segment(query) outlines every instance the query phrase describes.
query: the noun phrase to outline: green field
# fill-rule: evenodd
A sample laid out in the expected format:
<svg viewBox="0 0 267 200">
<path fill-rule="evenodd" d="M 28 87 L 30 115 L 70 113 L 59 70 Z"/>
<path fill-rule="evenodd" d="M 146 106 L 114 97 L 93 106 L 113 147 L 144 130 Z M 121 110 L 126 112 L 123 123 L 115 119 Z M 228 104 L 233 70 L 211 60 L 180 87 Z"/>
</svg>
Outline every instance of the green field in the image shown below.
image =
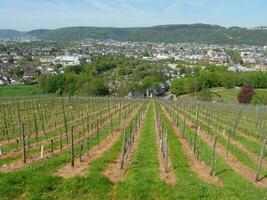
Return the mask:
<svg viewBox="0 0 267 200">
<path fill-rule="evenodd" d="M 33 96 L 25 98 L 12 98 L 0 99 L 0 107 L 2 111 L 0 118 L 0 130 L 0 143 L 2 154 L 0 158 L 0 200 L 29 199 L 54 200 L 82 199 L 103 200 L 107 199 L 120 200 L 141 200 L 202 199 L 236 199 L 255 200 L 267 198 L 267 170 L 266 152 L 264 155 L 262 168 L 259 174 L 261 179 L 255 182 L 255 178 L 262 138 L 266 137 L 266 108 L 262 108 L 259 112 L 252 106 L 235 106 L 225 104 L 163 101 L 158 99 L 152 100 L 110 98 L 96 97 L 84 97 L 62 98 Z M 171 163 L 165 173 L 159 158 L 164 155 L 163 151 L 157 151 L 165 144 L 156 139 L 160 134 L 166 134 L 168 139 L 165 145 L 167 149 L 167 163 Z M 215 175 L 210 176 L 211 162 L 213 158 L 212 139 L 216 135 L 218 139 L 219 149 L 214 154 L 216 162 L 213 171 Z M 229 160 L 223 150 L 228 146 L 222 128 L 232 137 L 229 152 Z M 19 122 L 24 122 L 26 145 L 19 139 L 20 135 Z M 171 170 L 176 180 L 171 183 L 167 181 L 171 176 L 161 177 Z M 192 123 L 201 127 L 201 133 L 197 135 Z M 44 158 L 40 158 L 40 148 L 44 146 Z M 23 146 L 25 148 L 26 164 L 23 164 Z M 236 127 L 236 133 L 232 136 L 232 127 Z M 71 167 L 72 158 L 75 164 Z M 237 115 L 239 122 L 235 123 Z M 193 149 L 195 144 L 197 154 Z M 262 124 L 255 128 L 255 124 Z M 188 151 L 184 151 L 187 145 Z"/>
<path fill-rule="evenodd" d="M 238 103 L 237 97 L 238 93 L 240 90 L 240 88 L 224 89 L 226 88 L 212 88 L 211 91 L 213 92 L 213 96 L 212 99 L 216 101 L 227 103 Z M 267 89 L 255 89 L 256 94 L 260 100 L 266 99 L 267 93 Z M 181 96 L 181 100 L 197 100 L 197 98 L 195 95 L 191 94 L 186 94 L 188 95 L 183 95 Z"/>
<path fill-rule="evenodd" d="M 43 94 L 42 90 L 40 89 L 38 85 L 9 85 L 5 86 L 0 86 L 0 97 L 11 96 L 25 96 L 38 95 Z"/>
</svg>

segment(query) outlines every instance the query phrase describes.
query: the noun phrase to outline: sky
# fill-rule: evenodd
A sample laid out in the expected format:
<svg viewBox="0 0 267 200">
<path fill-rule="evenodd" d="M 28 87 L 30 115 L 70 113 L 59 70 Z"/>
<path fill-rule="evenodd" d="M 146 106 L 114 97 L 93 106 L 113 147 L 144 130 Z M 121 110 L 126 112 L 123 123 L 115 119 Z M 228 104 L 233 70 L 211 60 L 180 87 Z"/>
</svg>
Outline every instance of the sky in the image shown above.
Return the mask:
<svg viewBox="0 0 267 200">
<path fill-rule="evenodd" d="M 0 29 L 14 29 L 22 31 L 26 31 L 43 28 L 52 29 L 71 26 L 87 26 L 110 27 L 131 27 L 150 26 L 168 24 L 183 24 L 202 23 L 222 25 L 228 27 L 232 26 L 253 27 L 267 25 L 267 0 L 0 0 Z"/>
</svg>

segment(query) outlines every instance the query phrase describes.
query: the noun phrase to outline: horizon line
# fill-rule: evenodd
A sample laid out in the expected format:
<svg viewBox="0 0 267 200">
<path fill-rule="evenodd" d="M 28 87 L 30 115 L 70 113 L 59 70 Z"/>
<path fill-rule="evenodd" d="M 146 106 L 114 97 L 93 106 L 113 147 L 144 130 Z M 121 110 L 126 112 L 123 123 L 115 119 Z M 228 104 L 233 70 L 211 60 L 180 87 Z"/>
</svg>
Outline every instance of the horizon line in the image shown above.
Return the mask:
<svg viewBox="0 0 267 200">
<path fill-rule="evenodd" d="M 58 27 L 52 28 L 35 28 L 27 30 L 23 30 L 12 28 L 0 28 L 0 30 L 9 30 L 21 32 L 28 32 L 38 30 L 53 30 L 65 28 L 104 28 L 113 28 L 124 29 L 128 29 L 133 28 L 131 29 L 138 28 L 148 28 L 162 26 L 171 26 L 194 25 L 204 25 L 217 26 L 225 28 L 235 28 L 233 27 L 242 28 L 251 29 L 262 28 L 267 27 L 267 25 L 250 26 L 238 26 L 240 25 L 227 26 L 216 24 L 203 23 L 199 22 L 201 23 L 191 23 L 185 24 L 187 23 L 175 24 L 159 24 L 155 25 L 139 26 L 126 26 L 122 27 L 120 26 L 90 26 L 92 25 L 84 26 L 78 26 L 80 25 L 74 26 L 76 25 Z"/>
</svg>

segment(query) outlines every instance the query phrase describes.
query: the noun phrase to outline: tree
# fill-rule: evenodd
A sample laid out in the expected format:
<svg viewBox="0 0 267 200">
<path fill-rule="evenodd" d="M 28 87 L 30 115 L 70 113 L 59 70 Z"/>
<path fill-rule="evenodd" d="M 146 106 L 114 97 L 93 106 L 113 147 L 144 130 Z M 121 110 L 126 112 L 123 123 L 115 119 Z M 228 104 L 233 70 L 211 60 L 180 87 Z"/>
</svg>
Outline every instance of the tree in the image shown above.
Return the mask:
<svg viewBox="0 0 267 200">
<path fill-rule="evenodd" d="M 240 53 L 234 50 L 227 49 L 226 52 L 234 63 L 237 64 L 241 63 L 242 61 L 242 59 Z"/>
<path fill-rule="evenodd" d="M 212 92 L 208 89 L 202 89 L 198 94 L 197 96 L 198 100 L 205 101 L 211 101 L 212 99 Z"/>
<path fill-rule="evenodd" d="M 14 63 L 14 59 L 12 55 L 9 55 L 8 59 L 8 63 L 11 63 L 9 64 Z"/>
<path fill-rule="evenodd" d="M 172 81 L 171 88 L 171 92 L 174 94 L 178 95 L 182 95 L 187 93 L 186 88 L 186 79 L 176 79 Z"/>
<path fill-rule="evenodd" d="M 83 66 L 81 65 L 70 65 L 72 66 L 68 66 L 65 71 L 65 72 L 70 73 L 72 72 L 76 74 L 80 74 L 83 68 Z"/>
<path fill-rule="evenodd" d="M 149 76 L 145 77 L 141 82 L 141 86 L 140 84 L 141 87 L 141 89 L 144 93 L 148 88 L 151 88 L 154 84 L 155 86 L 156 82 L 154 78 L 155 77 Z"/>
<path fill-rule="evenodd" d="M 255 93 L 254 88 L 252 86 L 248 85 L 244 85 L 241 89 L 239 93 L 238 94 L 238 102 L 241 103 L 246 104 L 250 103 L 250 102 L 252 99 Z"/>
<path fill-rule="evenodd" d="M 19 66 L 15 66 L 12 72 L 13 72 L 13 75 L 14 73 L 17 77 L 18 78 L 23 78 L 21 77 L 25 74 L 24 73 L 21 67 Z"/>
</svg>

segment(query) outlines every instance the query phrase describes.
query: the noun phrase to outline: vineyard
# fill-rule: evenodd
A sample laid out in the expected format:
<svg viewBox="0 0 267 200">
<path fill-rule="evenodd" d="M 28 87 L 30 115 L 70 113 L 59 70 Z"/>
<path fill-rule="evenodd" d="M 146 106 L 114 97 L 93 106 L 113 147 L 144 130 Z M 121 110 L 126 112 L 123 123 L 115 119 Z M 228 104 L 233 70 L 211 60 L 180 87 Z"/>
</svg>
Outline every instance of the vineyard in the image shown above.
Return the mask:
<svg viewBox="0 0 267 200">
<path fill-rule="evenodd" d="M 131 99 L 107 97 L 35 97 L 0 98 L 0 199 L 131 199 L 267 199 L 267 108 L 263 106 L 251 106 L 190 101 L 168 101 L 161 99 L 146 100 L 142 99 Z"/>
</svg>

